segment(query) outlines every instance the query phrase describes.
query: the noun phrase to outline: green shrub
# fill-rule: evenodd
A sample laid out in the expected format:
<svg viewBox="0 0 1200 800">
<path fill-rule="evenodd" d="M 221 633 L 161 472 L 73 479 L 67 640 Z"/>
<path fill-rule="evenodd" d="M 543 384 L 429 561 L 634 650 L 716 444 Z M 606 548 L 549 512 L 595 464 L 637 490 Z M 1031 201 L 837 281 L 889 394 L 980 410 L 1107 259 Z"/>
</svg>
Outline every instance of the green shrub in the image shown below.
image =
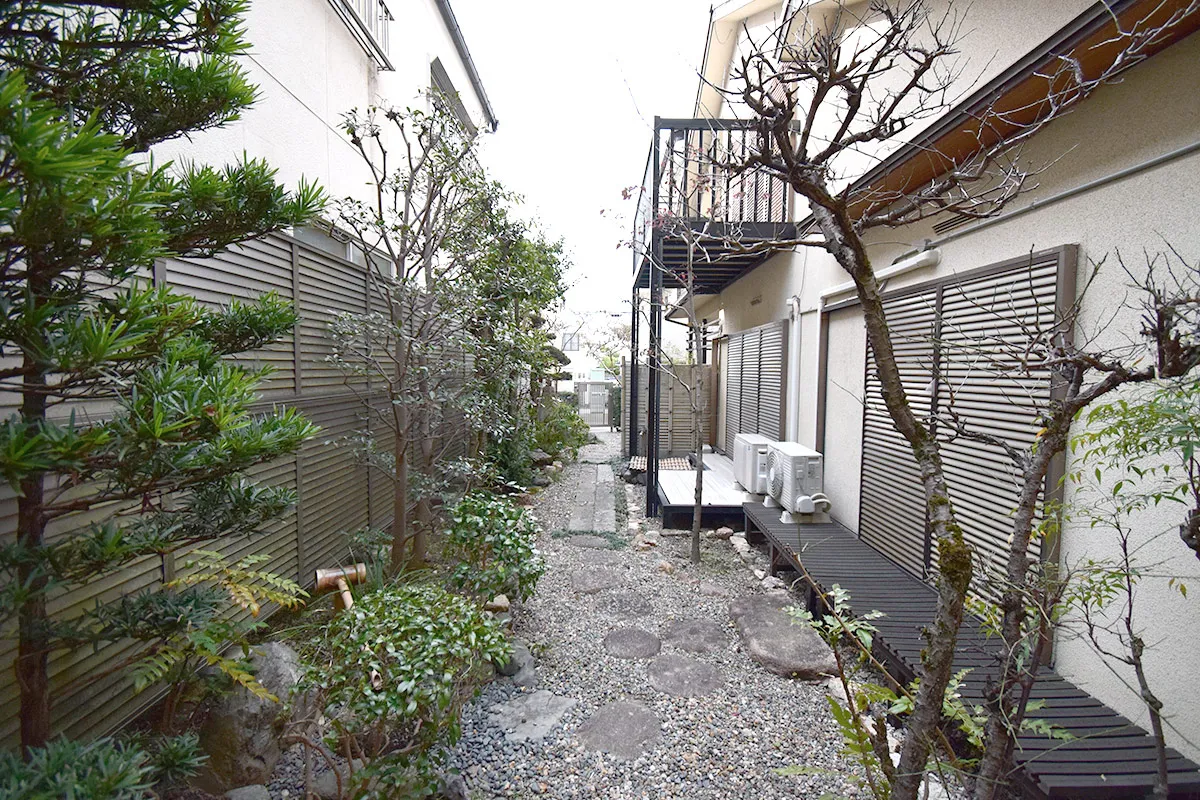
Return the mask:
<svg viewBox="0 0 1200 800">
<path fill-rule="evenodd" d="M 579 448 L 587 444 L 590 438 L 589 427 L 579 414 L 577 408 L 572 404 L 559 402 L 551 404 L 543 419 L 535 424 L 535 443 L 537 447 L 552 455 L 568 453 L 572 459 L 577 456 Z"/>
<path fill-rule="evenodd" d="M 473 694 L 475 681 L 486 663 L 500 663 L 510 656 L 510 647 L 501 627 L 470 600 L 430 585 L 399 585 L 364 594 L 352 608 L 333 618 L 327 629 L 327 663 L 311 667 L 304 683 L 320 691 L 333 728 L 331 735 L 336 741 L 352 741 L 357 755 L 365 757 L 366 765 L 352 777 L 352 796 L 359 796 L 370 786 L 370 794 L 388 797 L 422 797 L 435 793 L 448 746 L 458 740 L 460 707 Z"/>
<path fill-rule="evenodd" d="M 53 740 L 44 748 L 33 749 L 27 762 L 14 752 L 0 753 L 0 796 L 9 800 L 58 800 L 63 797 L 78 800 L 137 800 L 154 797 L 153 787 L 159 783 L 170 783 L 194 775 L 205 759 L 200 753 L 196 734 L 183 736 L 158 739 L 145 749 L 134 742 L 119 742 L 104 738 L 86 744 L 66 739 Z"/>
<path fill-rule="evenodd" d="M 448 535 L 446 554 L 459 562 L 450 575 L 450 583 L 455 588 L 486 599 L 502 593 L 522 601 L 531 596 L 545 569 L 545 562 L 535 546 L 539 526 L 527 511 L 510 500 L 484 492 L 474 492 L 462 499 L 454 509 L 452 525 Z"/>
<path fill-rule="evenodd" d="M 525 437 L 517 436 L 508 436 L 491 439 L 488 446 L 488 459 L 501 481 L 524 487 L 529 485 L 533 476 L 531 456 L 531 446 Z"/>
</svg>

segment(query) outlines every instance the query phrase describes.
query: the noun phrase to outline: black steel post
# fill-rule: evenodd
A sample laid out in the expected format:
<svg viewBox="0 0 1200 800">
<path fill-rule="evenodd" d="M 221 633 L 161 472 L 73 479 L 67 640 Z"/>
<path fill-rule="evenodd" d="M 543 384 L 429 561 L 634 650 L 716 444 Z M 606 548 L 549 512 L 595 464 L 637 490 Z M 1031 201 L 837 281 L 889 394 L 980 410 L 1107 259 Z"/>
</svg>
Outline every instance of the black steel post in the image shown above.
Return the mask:
<svg viewBox="0 0 1200 800">
<path fill-rule="evenodd" d="M 662 261 L 662 230 L 658 226 L 652 228 L 649 274 L 649 292 L 650 296 L 647 407 L 647 424 L 646 513 L 649 518 L 659 513 L 658 493 L 659 407 L 661 359 L 661 327 L 662 281 L 661 275 Z M 661 178 L 660 145 L 660 119 L 656 117 L 654 123 L 654 140 L 652 144 L 652 195 L 651 218 L 656 224 L 661 211 L 659 194 Z"/>
<path fill-rule="evenodd" d="M 659 512 L 658 494 L 661 375 L 662 370 L 661 345 L 663 300 L 662 277 L 662 231 L 656 231 L 653 236 L 652 247 L 653 258 L 650 275 L 649 362 L 649 375 L 647 397 L 647 464 L 646 477 L 647 499 L 647 516 L 656 516 Z"/>
<path fill-rule="evenodd" d="M 631 339 L 628 387 L 628 396 L 623 399 L 627 406 L 627 455 L 631 458 L 637 454 L 639 433 L 638 421 L 639 379 L 639 369 L 638 358 L 640 313 L 639 302 L 639 291 L 637 287 L 637 270 L 635 265 L 634 287 L 632 294 Z M 642 259 L 642 255 L 637 253 L 635 248 L 635 259 Z"/>
</svg>

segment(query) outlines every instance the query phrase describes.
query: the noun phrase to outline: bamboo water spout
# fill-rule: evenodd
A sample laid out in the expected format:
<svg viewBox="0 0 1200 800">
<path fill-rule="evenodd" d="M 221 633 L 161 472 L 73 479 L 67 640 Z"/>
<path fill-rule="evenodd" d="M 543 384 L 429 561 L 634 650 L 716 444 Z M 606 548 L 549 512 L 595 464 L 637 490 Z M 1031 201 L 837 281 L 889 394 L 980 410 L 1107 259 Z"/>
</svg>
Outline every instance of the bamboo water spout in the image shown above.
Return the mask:
<svg viewBox="0 0 1200 800">
<path fill-rule="evenodd" d="M 350 588 L 350 584 L 359 584 L 367 582 L 366 564 L 361 562 L 348 567 L 320 569 L 315 570 L 315 577 L 316 591 L 320 592 L 336 589 L 338 593 L 335 599 L 334 612 L 353 607 L 354 601 Z"/>
</svg>

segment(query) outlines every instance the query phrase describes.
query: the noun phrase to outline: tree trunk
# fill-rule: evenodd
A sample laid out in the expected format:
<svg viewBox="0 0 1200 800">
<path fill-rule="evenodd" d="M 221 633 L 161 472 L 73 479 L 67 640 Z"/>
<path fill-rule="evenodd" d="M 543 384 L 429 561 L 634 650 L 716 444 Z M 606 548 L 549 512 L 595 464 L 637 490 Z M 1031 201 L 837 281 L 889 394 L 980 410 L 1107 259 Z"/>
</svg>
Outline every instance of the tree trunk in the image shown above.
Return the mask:
<svg viewBox="0 0 1200 800">
<path fill-rule="evenodd" d="M 919 468 L 928 508 L 928 524 L 938 549 L 939 569 L 935 584 L 938 601 L 935 616 L 928 627 L 929 639 L 922 658 L 920 681 L 892 791 L 893 800 L 916 800 L 941 716 L 945 692 L 951 676 L 958 631 L 963 619 L 965 600 L 971 577 L 972 553 L 956 523 L 937 443 L 916 417 L 905 393 L 889 333 L 879 285 L 864 247 L 843 204 L 828 194 L 815 192 L 811 185 L 797 186 L 798 191 L 813 200 L 812 209 L 830 252 L 851 277 L 856 288 L 885 404 L 896 428 L 909 443 Z"/>
<path fill-rule="evenodd" d="M 20 719 L 21 741 L 25 758 L 29 759 L 31 749 L 44 747 L 51 734 L 50 697 L 48 677 L 48 659 L 50 647 L 46 593 L 48 579 L 31 560 L 22 560 L 18 568 L 17 580 L 27 591 L 19 610 L 19 649 L 15 672 L 20 690 Z M 21 495 L 18 499 L 18 543 L 27 552 L 35 552 L 43 546 L 46 526 L 44 510 L 44 474 L 35 473 L 20 483 Z M 23 367 L 34 372 L 25 378 L 21 412 L 24 422 L 34 424 L 44 421 L 46 416 L 45 375 L 39 372 L 32 358 L 27 353 L 23 360 Z"/>
<path fill-rule="evenodd" d="M 394 445 L 395 470 L 393 484 L 393 513 L 391 559 L 391 572 L 398 575 L 406 569 L 409 559 L 407 548 L 409 536 L 408 446 L 406 432 L 408 421 L 408 410 L 400 403 L 396 403 L 394 412 L 397 428 Z"/>
</svg>

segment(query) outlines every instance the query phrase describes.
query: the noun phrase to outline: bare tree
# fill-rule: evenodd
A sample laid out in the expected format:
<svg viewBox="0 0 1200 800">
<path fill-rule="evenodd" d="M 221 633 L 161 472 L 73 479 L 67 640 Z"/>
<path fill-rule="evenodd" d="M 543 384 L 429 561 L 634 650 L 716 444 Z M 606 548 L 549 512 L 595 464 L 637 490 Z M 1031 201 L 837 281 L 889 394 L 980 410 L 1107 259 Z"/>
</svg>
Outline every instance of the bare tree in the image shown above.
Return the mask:
<svg viewBox="0 0 1200 800">
<path fill-rule="evenodd" d="M 768 244 L 817 247 L 830 253 L 854 283 L 885 404 L 895 427 L 908 443 L 917 462 L 938 557 L 935 585 L 938 601 L 922 661 L 921 680 L 891 796 L 916 798 L 939 721 L 972 575 L 972 551 L 956 518 L 934 425 L 916 414 L 902 383 L 878 279 L 863 237 L 872 228 L 904 226 L 942 213 L 981 218 L 994 215 L 1031 186 L 1044 165 L 1027 162 L 1023 145 L 1093 92 L 1151 54 L 1162 39 L 1195 13 L 1200 3 L 1158 8 L 1152 18 L 1124 27 L 1114 18 L 1115 33 L 1106 44 L 1114 53 L 1097 67 L 1069 54 L 1060 55 L 1039 78 L 1045 86 L 1032 103 L 1014 106 L 997 103 L 968 111 L 970 145 L 953 151 L 929 147 L 921 159 L 930 169 L 904 182 L 859 185 L 854 167 L 865 153 L 881 156 L 925 122 L 949 112 L 961 73 L 956 56 L 963 20 L 953 3 L 937 14 L 925 0 L 872 0 L 858 3 L 838 2 L 792 11 L 769 36 L 749 47 L 733 69 L 726 96 L 749 113 L 759 139 L 752 155 L 728 166 L 780 175 L 810 205 L 812 226 L 794 241 Z M 1015 652 L 1024 638 L 1027 552 L 1040 490 L 1051 460 L 1065 448 L 1071 421 L 1081 408 L 1120 385 L 1152 376 L 1156 367 L 1134 368 L 1120 359 L 1100 359 L 1066 341 L 1066 330 L 1041 355 L 1043 366 L 1061 373 L 1068 397 L 1051 409 L 1036 452 L 1011 455 L 1022 467 L 1022 502 L 1014 521 L 1007 576 L 1011 586 L 1000 600 L 1006 646 Z M 981 768 L 978 797 L 992 797 L 1011 751 L 1012 733 L 1006 720 L 1019 679 L 1008 665 L 993 695 L 988 750 Z"/>
<path fill-rule="evenodd" d="M 383 470 L 394 480 L 392 569 L 422 564 L 434 518 L 434 498 L 440 485 L 438 470 L 452 442 L 446 428 L 467 412 L 475 387 L 468 379 L 473 333 L 468 311 L 471 269 L 479 250 L 477 231 L 494 212 L 497 189 L 488 182 L 477 161 L 475 140 L 436 96 L 431 111 L 372 109 L 346 115 L 347 134 L 369 168 L 376 195 L 373 202 L 345 200 L 338 215 L 366 263 L 372 309 L 366 314 L 339 314 L 332 328 L 336 346 L 331 361 L 347 375 L 373 422 L 392 435 L 390 452 L 379 448 L 370 433 L 358 439 L 370 465 Z M 409 510 L 415 496 L 415 525 Z"/>
</svg>

